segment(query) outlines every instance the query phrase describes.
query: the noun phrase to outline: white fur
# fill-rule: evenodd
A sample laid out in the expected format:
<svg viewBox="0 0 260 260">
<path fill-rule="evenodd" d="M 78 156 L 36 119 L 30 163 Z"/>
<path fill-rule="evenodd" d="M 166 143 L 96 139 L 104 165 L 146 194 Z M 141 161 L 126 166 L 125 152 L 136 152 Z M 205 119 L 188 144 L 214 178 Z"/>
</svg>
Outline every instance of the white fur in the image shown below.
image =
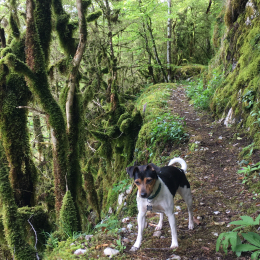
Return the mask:
<svg viewBox="0 0 260 260">
<path fill-rule="evenodd" d="M 147 198 L 141 198 L 137 191 L 137 206 L 139 211 L 137 220 L 138 222 L 138 233 L 137 238 L 135 243 L 129 251 L 136 251 L 141 245 L 143 231 L 145 226 L 146 220 L 147 205 L 152 205 L 153 211 L 160 213 L 160 219 L 158 225 L 156 226 L 156 230 L 162 229 L 163 221 L 163 213 L 165 213 L 168 218 L 171 230 L 172 238 L 171 248 L 175 248 L 178 247 L 177 235 L 177 231 L 175 218 L 174 211 L 174 203 L 172 195 L 169 190 L 160 177 L 158 177 L 152 195 L 156 192 L 161 182 L 161 189 L 159 194 L 153 200 L 148 202 Z M 177 191 L 183 198 L 187 204 L 188 208 L 189 216 L 189 223 L 188 228 L 192 230 L 194 226 L 193 222 L 192 203 L 192 198 L 190 188 L 184 187 L 185 188 L 179 187 Z M 183 159 L 179 158 L 175 158 L 170 161 L 169 165 L 170 165 L 176 162 L 180 163 L 182 165 L 182 169 L 186 172 L 187 168 L 187 164 Z"/>
<path fill-rule="evenodd" d="M 186 174 L 187 170 L 187 165 L 185 161 L 181 158 L 175 158 L 171 160 L 168 165 L 169 166 L 175 163 L 180 163 L 181 164 L 181 168 Z"/>
</svg>

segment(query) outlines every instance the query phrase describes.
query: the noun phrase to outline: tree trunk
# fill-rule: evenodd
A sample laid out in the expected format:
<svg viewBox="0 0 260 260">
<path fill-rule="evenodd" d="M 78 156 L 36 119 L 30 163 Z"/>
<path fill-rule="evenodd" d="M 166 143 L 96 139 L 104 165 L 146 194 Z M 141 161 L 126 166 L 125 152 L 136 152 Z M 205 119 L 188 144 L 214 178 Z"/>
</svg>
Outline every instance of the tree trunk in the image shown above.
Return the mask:
<svg viewBox="0 0 260 260">
<path fill-rule="evenodd" d="M 155 40 L 153 36 L 152 29 L 152 22 L 150 17 L 148 17 L 149 23 L 147 20 L 147 23 L 146 23 L 148 31 L 149 31 L 152 42 L 153 49 L 154 51 L 154 55 L 158 65 L 159 65 L 160 68 L 165 82 L 168 82 L 168 80 L 164 69 L 162 65 L 158 54 L 156 45 Z"/>
<path fill-rule="evenodd" d="M 26 37 L 26 62 L 32 73 L 31 77 L 26 77 L 29 86 L 40 101 L 40 103 L 48 116 L 47 117 L 51 126 L 51 131 L 53 146 L 54 173 L 55 195 L 55 201 L 56 213 L 58 214 L 62 204 L 62 199 L 66 192 L 67 157 L 68 145 L 63 115 L 59 106 L 53 97 L 50 91 L 47 77 L 45 59 L 41 46 L 34 15 L 34 4 L 33 0 L 27 0 L 26 5 L 26 20 L 27 24 Z"/>
<path fill-rule="evenodd" d="M 168 82 L 172 81 L 171 80 L 171 32 L 172 24 L 172 20 L 169 16 L 167 24 L 167 36 L 168 40 L 167 41 L 167 62 L 168 78 Z M 171 0 L 168 0 L 168 14 L 170 17 L 171 13 Z"/>
</svg>

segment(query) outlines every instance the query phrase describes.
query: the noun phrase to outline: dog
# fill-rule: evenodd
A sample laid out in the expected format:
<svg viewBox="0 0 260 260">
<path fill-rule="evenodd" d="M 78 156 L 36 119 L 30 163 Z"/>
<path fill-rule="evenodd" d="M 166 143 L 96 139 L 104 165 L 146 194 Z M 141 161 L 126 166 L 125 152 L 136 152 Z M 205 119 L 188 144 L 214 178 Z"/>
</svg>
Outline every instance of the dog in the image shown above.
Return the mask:
<svg viewBox="0 0 260 260">
<path fill-rule="evenodd" d="M 155 229 L 157 230 L 161 230 L 163 225 L 163 212 L 167 215 L 171 230 L 172 238 L 172 242 L 170 248 L 178 248 L 176 223 L 174 213 L 174 197 L 177 191 L 180 194 L 187 204 L 189 216 L 189 222 L 188 227 L 191 231 L 194 228 L 192 206 L 192 199 L 190 185 L 185 175 L 187 168 L 186 162 L 181 158 L 174 158 L 169 162 L 168 166 L 162 167 L 161 168 L 151 163 L 147 165 L 137 166 L 129 166 L 126 170 L 130 178 L 134 178 L 134 182 L 138 189 L 137 196 L 138 218 L 137 217 L 138 227 L 138 233 L 136 241 L 130 250 L 131 251 L 135 251 L 139 249 L 141 245 L 143 231 L 146 224 L 145 216 L 147 211 L 154 211 L 160 214 L 159 222 Z M 181 163 L 181 169 L 176 167 L 170 166 L 175 163 Z"/>
</svg>

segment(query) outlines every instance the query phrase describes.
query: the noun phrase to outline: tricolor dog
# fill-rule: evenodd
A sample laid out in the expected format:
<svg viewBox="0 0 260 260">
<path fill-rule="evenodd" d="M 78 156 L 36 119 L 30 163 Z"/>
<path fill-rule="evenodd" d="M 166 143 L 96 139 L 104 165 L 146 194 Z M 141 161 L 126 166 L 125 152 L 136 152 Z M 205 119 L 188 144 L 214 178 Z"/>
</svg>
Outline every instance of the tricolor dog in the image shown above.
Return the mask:
<svg viewBox="0 0 260 260">
<path fill-rule="evenodd" d="M 151 163 L 147 165 L 137 166 L 133 166 L 126 168 L 127 172 L 131 178 L 134 178 L 134 182 L 138 189 L 137 197 L 138 215 L 138 235 L 135 244 L 132 246 L 131 251 L 136 251 L 141 245 L 143 231 L 146 223 L 145 216 L 147 211 L 160 212 L 160 219 L 158 225 L 156 226 L 156 230 L 162 229 L 163 221 L 163 212 L 167 215 L 171 229 L 172 239 L 171 248 L 175 248 L 178 247 L 176 224 L 174 213 L 174 203 L 173 199 L 177 191 L 185 201 L 188 207 L 189 219 L 188 229 L 193 229 L 194 225 L 193 221 L 192 200 L 190 185 L 185 175 L 187 168 L 186 162 L 180 158 L 173 158 L 167 166 L 161 168 Z M 181 163 L 181 169 L 171 166 L 173 163 Z"/>
</svg>

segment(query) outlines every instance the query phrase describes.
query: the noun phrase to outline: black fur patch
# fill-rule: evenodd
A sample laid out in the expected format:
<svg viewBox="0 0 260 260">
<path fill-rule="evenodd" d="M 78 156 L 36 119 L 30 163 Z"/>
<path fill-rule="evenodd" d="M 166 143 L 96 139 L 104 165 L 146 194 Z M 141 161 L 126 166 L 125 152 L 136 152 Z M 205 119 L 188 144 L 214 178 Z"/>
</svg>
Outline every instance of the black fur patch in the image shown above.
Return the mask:
<svg viewBox="0 0 260 260">
<path fill-rule="evenodd" d="M 176 192 L 177 191 L 179 187 L 183 187 L 186 185 L 187 188 L 190 188 L 190 185 L 183 170 L 176 167 L 170 166 L 166 166 L 161 168 L 159 173 L 157 173 L 158 175 L 162 180 L 168 188 L 173 196 L 175 196 Z"/>
</svg>

